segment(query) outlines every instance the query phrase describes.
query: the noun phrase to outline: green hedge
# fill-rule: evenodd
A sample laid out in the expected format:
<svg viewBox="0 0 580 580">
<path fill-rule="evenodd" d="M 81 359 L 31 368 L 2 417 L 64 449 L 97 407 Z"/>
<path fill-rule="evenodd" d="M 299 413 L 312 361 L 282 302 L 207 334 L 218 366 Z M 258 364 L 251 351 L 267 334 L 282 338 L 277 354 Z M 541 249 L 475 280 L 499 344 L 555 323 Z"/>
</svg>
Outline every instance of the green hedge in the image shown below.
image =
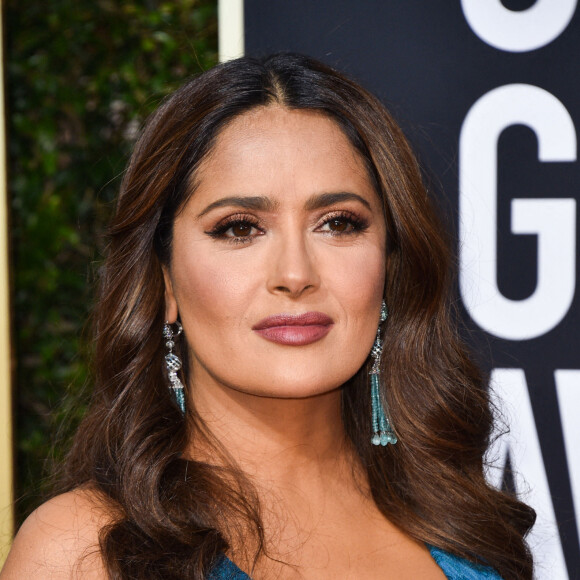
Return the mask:
<svg viewBox="0 0 580 580">
<path fill-rule="evenodd" d="M 133 1 L 109 0 L 57 0 L 29 2 L 5 0 L 7 119 L 9 135 L 9 188 L 11 211 L 14 336 L 16 356 L 17 519 L 18 523 L 42 500 L 47 488 L 47 459 L 62 456 L 66 441 L 83 413 L 86 394 L 90 389 L 90 340 L 82 335 L 91 310 L 95 273 L 103 252 L 103 236 L 123 169 L 142 121 L 157 105 L 161 98 L 191 76 L 214 65 L 217 59 L 217 25 L 216 0 Z"/>
</svg>

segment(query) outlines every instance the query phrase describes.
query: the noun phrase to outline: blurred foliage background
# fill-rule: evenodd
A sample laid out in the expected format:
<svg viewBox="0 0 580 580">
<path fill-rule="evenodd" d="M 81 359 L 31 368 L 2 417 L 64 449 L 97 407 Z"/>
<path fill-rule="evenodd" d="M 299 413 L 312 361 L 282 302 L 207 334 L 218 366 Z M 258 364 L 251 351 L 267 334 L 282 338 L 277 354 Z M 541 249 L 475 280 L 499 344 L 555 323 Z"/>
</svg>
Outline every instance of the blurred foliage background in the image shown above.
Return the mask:
<svg viewBox="0 0 580 580">
<path fill-rule="evenodd" d="M 144 118 L 158 105 L 160 100 L 189 77 L 217 63 L 217 0 L 132 1 L 110 0 L 51 0 L 47 2 L 4 0 L 7 112 L 9 139 L 9 190 L 11 210 L 14 339 L 16 359 L 15 391 L 17 456 L 16 463 L 16 524 L 41 502 L 49 487 L 48 466 L 63 455 L 67 441 L 81 418 L 90 390 L 90 334 L 85 332 L 93 301 L 95 275 L 105 247 L 105 231 L 125 164 Z"/>
</svg>

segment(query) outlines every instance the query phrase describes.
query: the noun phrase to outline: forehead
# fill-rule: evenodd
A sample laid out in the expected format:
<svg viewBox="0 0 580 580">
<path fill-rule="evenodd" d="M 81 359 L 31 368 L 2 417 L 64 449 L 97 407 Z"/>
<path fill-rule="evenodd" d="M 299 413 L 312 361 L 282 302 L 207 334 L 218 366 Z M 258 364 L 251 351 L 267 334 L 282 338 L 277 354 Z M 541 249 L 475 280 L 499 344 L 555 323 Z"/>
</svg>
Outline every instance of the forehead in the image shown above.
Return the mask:
<svg viewBox="0 0 580 580">
<path fill-rule="evenodd" d="M 196 174 L 197 189 L 196 196 L 210 181 L 212 188 L 224 187 L 231 188 L 232 180 L 237 182 L 239 188 L 260 188 L 262 193 L 273 194 L 290 186 L 309 189 L 311 193 L 318 189 L 371 188 L 367 169 L 359 153 L 352 145 L 336 121 L 317 111 L 288 109 L 278 105 L 271 105 L 254 109 L 235 118 L 222 130 L 209 154 L 202 162 Z"/>
</svg>

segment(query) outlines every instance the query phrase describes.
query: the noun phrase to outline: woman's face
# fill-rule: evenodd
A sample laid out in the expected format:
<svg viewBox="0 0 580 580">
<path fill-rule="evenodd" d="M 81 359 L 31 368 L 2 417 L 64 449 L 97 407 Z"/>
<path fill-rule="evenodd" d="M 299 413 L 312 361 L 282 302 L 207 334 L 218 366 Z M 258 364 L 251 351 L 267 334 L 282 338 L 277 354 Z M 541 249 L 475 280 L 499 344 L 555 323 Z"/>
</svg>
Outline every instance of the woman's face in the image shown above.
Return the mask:
<svg viewBox="0 0 580 580">
<path fill-rule="evenodd" d="M 333 390 L 354 375 L 367 358 L 376 334 L 384 286 L 386 234 L 381 202 L 372 186 L 362 160 L 335 122 L 317 112 L 290 110 L 274 105 L 253 110 L 234 119 L 220 134 L 213 149 L 197 171 L 195 192 L 175 220 L 170 267 L 165 269 L 167 320 L 181 319 L 190 354 L 190 384 L 194 391 L 218 387 L 255 395 L 285 398 L 302 398 Z"/>
</svg>

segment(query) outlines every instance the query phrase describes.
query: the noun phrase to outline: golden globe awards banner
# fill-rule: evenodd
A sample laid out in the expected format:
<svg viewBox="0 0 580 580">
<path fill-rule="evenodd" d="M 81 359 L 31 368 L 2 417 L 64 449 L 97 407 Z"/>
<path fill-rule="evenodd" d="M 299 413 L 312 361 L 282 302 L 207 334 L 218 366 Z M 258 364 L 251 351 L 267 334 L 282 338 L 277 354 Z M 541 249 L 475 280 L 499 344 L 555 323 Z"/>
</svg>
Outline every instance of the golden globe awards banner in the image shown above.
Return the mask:
<svg viewBox="0 0 580 580">
<path fill-rule="evenodd" d="M 580 21 L 576 0 L 373 0 L 294 0 L 290 2 L 247 0 L 243 4 L 245 54 L 256 56 L 282 50 L 304 52 L 325 61 L 361 81 L 389 106 L 419 153 L 432 188 L 458 241 L 459 276 L 458 288 L 466 321 L 474 330 L 474 347 L 490 374 L 495 399 L 509 425 L 510 432 L 499 437 L 489 453 L 496 466 L 487 473 L 491 484 L 515 490 L 538 511 L 538 521 L 529 539 L 538 564 L 537 579 L 580 579 L 580 306 L 577 294 L 577 200 L 580 193 L 580 165 L 577 159 L 577 129 L 580 125 Z"/>
</svg>

